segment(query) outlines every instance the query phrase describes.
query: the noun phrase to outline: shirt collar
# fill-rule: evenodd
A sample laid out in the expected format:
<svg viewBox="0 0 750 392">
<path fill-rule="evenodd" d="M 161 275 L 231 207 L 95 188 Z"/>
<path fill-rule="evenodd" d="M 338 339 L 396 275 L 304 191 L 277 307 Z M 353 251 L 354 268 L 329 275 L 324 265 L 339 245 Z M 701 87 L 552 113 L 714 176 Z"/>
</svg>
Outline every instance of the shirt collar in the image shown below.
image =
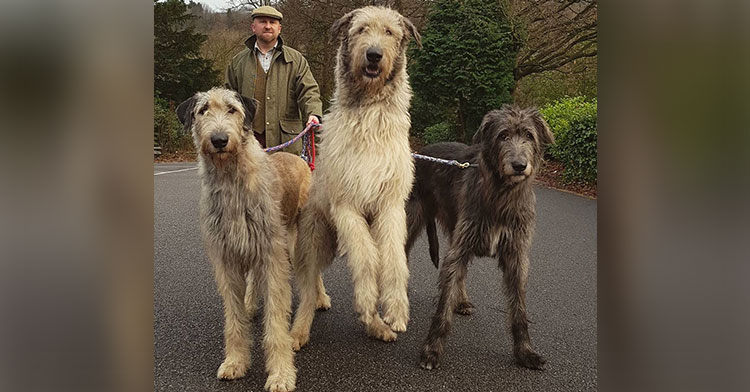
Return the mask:
<svg viewBox="0 0 750 392">
<path fill-rule="evenodd" d="M 280 45 L 280 41 L 277 39 L 276 43 L 267 54 L 269 53 L 273 53 L 273 51 L 278 49 Z M 255 49 L 258 53 L 262 53 L 261 52 L 256 40 L 254 44 L 254 51 Z"/>
</svg>

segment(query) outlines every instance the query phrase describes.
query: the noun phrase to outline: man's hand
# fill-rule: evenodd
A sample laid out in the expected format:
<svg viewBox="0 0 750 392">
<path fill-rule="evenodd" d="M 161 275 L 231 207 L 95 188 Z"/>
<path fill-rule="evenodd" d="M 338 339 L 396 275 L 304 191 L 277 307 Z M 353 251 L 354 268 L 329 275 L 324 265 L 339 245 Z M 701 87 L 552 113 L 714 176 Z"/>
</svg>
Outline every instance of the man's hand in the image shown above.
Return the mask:
<svg viewBox="0 0 750 392">
<path fill-rule="evenodd" d="M 311 124 L 320 124 L 319 120 L 318 120 L 317 116 L 313 115 L 310 115 L 306 124 L 306 127 L 310 125 Z"/>
</svg>

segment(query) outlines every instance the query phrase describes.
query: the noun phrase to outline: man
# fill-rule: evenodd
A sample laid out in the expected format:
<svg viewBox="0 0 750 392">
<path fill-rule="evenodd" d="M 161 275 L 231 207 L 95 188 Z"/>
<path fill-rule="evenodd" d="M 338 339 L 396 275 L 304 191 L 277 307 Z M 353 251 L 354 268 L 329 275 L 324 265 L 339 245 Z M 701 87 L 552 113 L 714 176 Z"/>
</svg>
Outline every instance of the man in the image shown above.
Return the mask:
<svg viewBox="0 0 750 392">
<path fill-rule="evenodd" d="M 311 72 L 307 61 L 300 52 L 285 45 L 280 37 L 282 14 L 271 6 L 262 6 L 254 10 L 251 15 L 253 35 L 245 41 L 246 48 L 232 58 L 226 72 L 226 87 L 236 91 L 246 98 L 254 98 L 259 102 L 253 126 L 256 137 L 264 148 L 275 146 L 294 138 L 303 128 L 303 118 L 306 126 L 312 123 L 319 123 L 322 113 L 322 105 L 318 85 Z M 302 149 L 301 140 L 283 150 L 298 155 Z"/>
</svg>

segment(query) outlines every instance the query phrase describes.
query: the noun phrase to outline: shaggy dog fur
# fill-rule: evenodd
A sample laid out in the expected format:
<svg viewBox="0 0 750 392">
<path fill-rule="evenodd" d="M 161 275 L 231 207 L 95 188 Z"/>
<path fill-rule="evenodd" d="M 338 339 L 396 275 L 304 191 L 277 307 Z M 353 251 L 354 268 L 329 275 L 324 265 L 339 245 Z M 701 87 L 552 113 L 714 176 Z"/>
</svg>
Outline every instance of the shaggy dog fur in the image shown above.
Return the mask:
<svg viewBox="0 0 750 392">
<path fill-rule="evenodd" d="M 451 325 L 454 309 L 468 315 L 474 309 L 466 295 L 465 282 L 467 267 L 473 257 L 496 257 L 503 272 L 505 293 L 508 301 L 510 327 L 513 338 L 515 359 L 520 366 L 540 369 L 546 361 L 532 349 L 528 332 L 525 299 L 525 289 L 529 264 L 528 254 L 531 243 L 535 218 L 535 198 L 532 188 L 532 180 L 542 161 L 544 144 L 553 143 L 553 137 L 546 123 L 536 110 L 523 110 L 505 105 L 501 110 L 495 110 L 486 114 L 471 146 L 458 143 L 439 143 L 425 147 L 419 153 L 445 159 L 477 164 L 477 168 L 462 169 L 426 161 L 418 161 L 416 167 L 416 181 L 407 205 L 408 227 L 407 254 L 421 230 L 426 225 L 432 258 L 437 267 L 438 245 L 435 224 L 436 218 L 449 237 L 450 246 L 439 273 L 439 301 L 421 356 L 421 366 L 427 369 L 438 368 L 444 352 L 444 347 Z"/>
<path fill-rule="evenodd" d="M 233 91 L 215 88 L 186 100 L 177 109 L 178 116 L 188 132 L 191 128 L 198 155 L 201 182 L 200 217 L 202 233 L 208 256 L 214 268 L 218 289 L 223 299 L 225 318 L 224 332 L 226 356 L 217 373 L 219 379 L 236 379 L 244 376 L 249 366 L 252 343 L 251 321 L 256 307 L 256 290 L 264 295 L 264 348 L 268 375 L 265 388 L 272 391 L 290 391 L 295 389 L 296 375 L 289 327 L 291 308 L 291 288 L 289 280 L 289 253 L 293 253 L 299 211 L 307 198 L 311 175 L 307 164 L 300 158 L 288 153 L 265 154 L 250 130 L 257 102 L 245 99 Z"/>
<path fill-rule="evenodd" d="M 410 316 L 407 294 L 408 272 L 404 250 L 406 235 L 405 202 L 412 184 L 414 168 L 408 140 L 410 125 L 409 111 L 411 91 L 406 70 L 406 50 L 412 36 L 419 42 L 419 36 L 412 23 L 395 11 L 381 7 L 365 7 L 346 14 L 331 27 L 332 38 L 339 41 L 335 72 L 336 88 L 330 112 L 325 115 L 317 168 L 314 173 L 310 199 L 302 212 L 297 256 L 295 262 L 301 300 L 291 332 L 296 350 L 307 343 L 314 314 L 314 276 L 331 263 L 337 251 L 346 255 L 353 279 L 355 309 L 369 336 L 385 341 L 395 341 L 397 332 L 405 331 Z M 378 303 L 382 304 L 384 315 L 382 319 L 378 312 Z"/>
</svg>

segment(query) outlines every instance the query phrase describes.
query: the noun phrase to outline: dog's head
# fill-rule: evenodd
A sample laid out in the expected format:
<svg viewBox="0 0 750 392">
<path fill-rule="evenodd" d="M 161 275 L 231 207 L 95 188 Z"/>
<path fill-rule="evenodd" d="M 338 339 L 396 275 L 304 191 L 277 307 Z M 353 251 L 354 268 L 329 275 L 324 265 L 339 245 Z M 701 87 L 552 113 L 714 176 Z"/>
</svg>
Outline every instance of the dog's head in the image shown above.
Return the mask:
<svg viewBox="0 0 750 392">
<path fill-rule="evenodd" d="M 505 105 L 501 109 L 488 112 L 484 117 L 479 129 L 473 137 L 473 144 L 482 144 L 482 158 L 483 166 L 495 176 L 503 177 L 514 183 L 522 182 L 535 174 L 542 162 L 545 145 L 555 142 L 553 136 L 547 124 L 540 114 L 536 109 L 521 109 L 515 106 Z"/>
<path fill-rule="evenodd" d="M 214 88 L 206 92 L 200 92 L 180 104 L 177 108 L 177 114 L 180 121 L 184 126 L 183 131 L 188 132 L 192 131 L 194 141 L 197 151 L 204 156 L 214 161 L 220 161 L 236 155 L 239 148 L 249 140 L 255 140 L 251 133 L 251 129 L 257 105 L 256 100 L 243 97 L 237 92 L 221 88 Z"/>
<path fill-rule="evenodd" d="M 351 77 L 354 82 L 365 88 L 381 87 L 391 80 L 400 72 L 405 72 L 406 60 L 405 52 L 412 37 L 421 46 L 421 37 L 411 22 L 396 11 L 388 8 L 371 6 L 354 10 L 343 16 L 332 25 L 331 32 L 332 41 L 339 41 L 339 57 L 337 61 L 337 67 L 341 69 L 341 73 Z"/>
</svg>

